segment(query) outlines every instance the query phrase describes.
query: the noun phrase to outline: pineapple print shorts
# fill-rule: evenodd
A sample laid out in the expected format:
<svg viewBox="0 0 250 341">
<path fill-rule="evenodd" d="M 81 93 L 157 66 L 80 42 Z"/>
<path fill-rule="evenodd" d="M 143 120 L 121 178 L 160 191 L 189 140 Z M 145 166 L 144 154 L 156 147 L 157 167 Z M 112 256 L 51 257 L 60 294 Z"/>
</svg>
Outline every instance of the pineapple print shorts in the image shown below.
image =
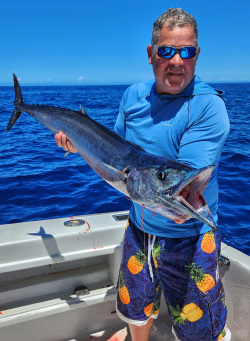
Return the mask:
<svg viewBox="0 0 250 341">
<path fill-rule="evenodd" d="M 201 341 L 224 340 L 227 311 L 226 311 L 224 291 L 218 272 L 218 259 L 220 251 L 220 232 L 208 232 L 204 234 L 185 238 L 168 238 L 151 236 L 141 230 L 129 221 L 126 229 L 123 248 L 123 255 L 118 279 L 117 312 L 118 316 L 126 322 L 140 326 L 145 325 L 149 318 L 156 318 L 159 311 L 161 293 L 163 292 L 173 327 L 177 337 L 182 341 Z"/>
</svg>

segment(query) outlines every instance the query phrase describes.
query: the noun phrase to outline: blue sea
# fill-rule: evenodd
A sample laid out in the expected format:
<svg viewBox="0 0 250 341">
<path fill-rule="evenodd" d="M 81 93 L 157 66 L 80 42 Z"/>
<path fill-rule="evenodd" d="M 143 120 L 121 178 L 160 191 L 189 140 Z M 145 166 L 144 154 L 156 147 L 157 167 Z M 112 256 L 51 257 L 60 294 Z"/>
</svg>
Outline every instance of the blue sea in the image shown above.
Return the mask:
<svg viewBox="0 0 250 341">
<path fill-rule="evenodd" d="M 1 224 L 6 224 L 96 213 L 117 211 L 129 209 L 131 204 L 125 197 L 102 180 L 86 163 L 78 154 L 70 154 L 64 158 L 65 152 L 57 146 L 52 133 L 28 115 L 23 113 L 13 128 L 7 134 L 5 130 L 14 107 L 14 92 L 13 87 L 0 87 L 0 127 L 1 131 L 0 164 L 0 194 Z M 249 146 L 250 136 L 250 83 L 229 83 L 221 84 L 215 83 L 214 87 L 225 91 L 226 104 L 231 122 L 231 131 L 223 151 L 218 176 L 220 188 L 219 207 L 219 226 L 224 242 L 250 255 L 250 230 L 249 226 L 250 216 L 250 193 L 249 188 L 250 150 Z M 81 103 L 89 116 L 113 130 L 121 98 L 127 86 L 121 86 L 26 86 L 22 87 L 23 97 L 26 103 L 35 104 L 45 104 L 78 110 Z"/>
</svg>

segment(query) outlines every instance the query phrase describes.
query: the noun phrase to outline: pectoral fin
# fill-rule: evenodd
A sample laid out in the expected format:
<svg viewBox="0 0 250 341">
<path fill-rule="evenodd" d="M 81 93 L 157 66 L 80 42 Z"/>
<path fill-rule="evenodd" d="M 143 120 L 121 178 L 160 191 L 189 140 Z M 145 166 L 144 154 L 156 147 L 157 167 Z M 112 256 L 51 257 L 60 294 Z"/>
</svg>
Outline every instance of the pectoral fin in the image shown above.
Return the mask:
<svg viewBox="0 0 250 341">
<path fill-rule="evenodd" d="M 116 173 L 120 176 L 122 180 L 126 180 L 127 178 L 128 172 L 125 171 L 125 172 L 113 167 L 110 165 L 103 163 L 106 167 L 110 169 Z"/>
</svg>

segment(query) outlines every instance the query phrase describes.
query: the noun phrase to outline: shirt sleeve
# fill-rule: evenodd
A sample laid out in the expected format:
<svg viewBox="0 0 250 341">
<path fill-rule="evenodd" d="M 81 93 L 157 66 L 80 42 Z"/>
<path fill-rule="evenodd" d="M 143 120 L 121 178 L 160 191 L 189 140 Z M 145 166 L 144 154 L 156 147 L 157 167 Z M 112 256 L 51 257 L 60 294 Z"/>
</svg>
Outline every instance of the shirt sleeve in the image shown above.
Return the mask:
<svg viewBox="0 0 250 341">
<path fill-rule="evenodd" d="M 211 165 L 218 165 L 220 159 L 221 153 L 230 129 L 228 115 L 224 102 L 220 97 L 213 95 L 205 106 L 201 114 L 195 119 L 191 119 L 187 129 L 181 139 L 177 161 L 188 165 L 195 168 L 205 167 Z"/>
</svg>

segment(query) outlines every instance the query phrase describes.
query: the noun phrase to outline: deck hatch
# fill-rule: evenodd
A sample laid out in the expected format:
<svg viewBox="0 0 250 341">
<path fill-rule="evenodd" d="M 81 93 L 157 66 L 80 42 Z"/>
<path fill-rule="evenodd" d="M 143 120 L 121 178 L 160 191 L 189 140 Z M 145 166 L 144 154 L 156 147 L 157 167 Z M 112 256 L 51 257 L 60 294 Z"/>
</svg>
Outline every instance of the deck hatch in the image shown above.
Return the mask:
<svg viewBox="0 0 250 341">
<path fill-rule="evenodd" d="M 64 222 L 64 226 L 69 227 L 75 227 L 80 226 L 85 224 L 85 221 L 81 219 L 74 219 Z"/>
<path fill-rule="evenodd" d="M 117 215 L 112 215 L 113 218 L 117 221 L 124 221 L 128 219 L 129 215 L 127 214 L 115 214 Z"/>
</svg>

